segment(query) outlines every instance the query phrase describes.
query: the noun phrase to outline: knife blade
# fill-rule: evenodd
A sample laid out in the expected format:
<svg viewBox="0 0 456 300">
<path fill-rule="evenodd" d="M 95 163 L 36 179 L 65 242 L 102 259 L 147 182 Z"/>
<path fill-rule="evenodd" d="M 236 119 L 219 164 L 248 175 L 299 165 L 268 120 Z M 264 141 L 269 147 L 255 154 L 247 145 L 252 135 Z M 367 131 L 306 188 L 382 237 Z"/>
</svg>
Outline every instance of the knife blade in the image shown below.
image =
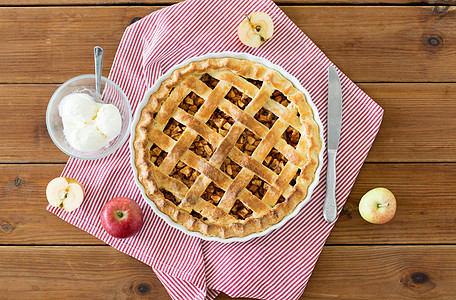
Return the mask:
<svg viewBox="0 0 456 300">
<path fill-rule="evenodd" d="M 336 173 L 336 164 L 337 152 L 339 145 L 342 121 L 342 93 L 340 79 L 334 66 L 330 66 L 328 70 L 328 107 L 327 130 L 328 148 L 327 152 L 328 156 L 327 182 L 326 189 L 326 195 L 323 207 L 323 216 L 327 222 L 331 223 L 337 218 L 337 205 L 335 193 L 336 182 L 337 178 Z"/>
</svg>

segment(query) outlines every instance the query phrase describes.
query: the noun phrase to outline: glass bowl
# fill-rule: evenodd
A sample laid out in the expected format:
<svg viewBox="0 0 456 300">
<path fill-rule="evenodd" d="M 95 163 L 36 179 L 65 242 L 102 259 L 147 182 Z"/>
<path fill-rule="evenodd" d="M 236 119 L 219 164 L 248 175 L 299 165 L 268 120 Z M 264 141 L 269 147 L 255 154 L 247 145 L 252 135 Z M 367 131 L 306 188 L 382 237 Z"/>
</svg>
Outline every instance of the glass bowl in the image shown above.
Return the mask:
<svg viewBox="0 0 456 300">
<path fill-rule="evenodd" d="M 120 87 L 110 80 L 104 77 L 101 80 L 101 91 L 102 99 L 105 104 L 112 104 L 117 107 L 121 115 L 122 121 L 121 133 L 106 146 L 96 151 L 88 152 L 82 152 L 72 148 L 65 138 L 63 131 L 63 127 L 62 120 L 59 114 L 58 106 L 62 99 L 67 95 L 78 92 L 84 93 L 94 97 L 95 95 L 95 75 L 88 74 L 75 77 L 65 82 L 55 91 L 50 100 L 47 108 L 46 119 L 47 129 L 52 140 L 59 149 L 68 155 L 75 158 L 89 160 L 98 159 L 106 156 L 116 151 L 126 140 L 129 134 L 129 130 L 131 123 L 131 110 L 129 102 L 125 94 Z"/>
</svg>

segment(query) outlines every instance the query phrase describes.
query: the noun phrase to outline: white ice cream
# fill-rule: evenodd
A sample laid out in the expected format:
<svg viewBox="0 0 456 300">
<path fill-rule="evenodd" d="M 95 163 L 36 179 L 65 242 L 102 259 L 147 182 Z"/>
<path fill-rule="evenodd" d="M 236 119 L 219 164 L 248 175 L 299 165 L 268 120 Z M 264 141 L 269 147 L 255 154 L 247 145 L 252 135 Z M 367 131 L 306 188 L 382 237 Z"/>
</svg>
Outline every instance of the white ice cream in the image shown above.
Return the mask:
<svg viewBox="0 0 456 300">
<path fill-rule="evenodd" d="M 117 107 L 111 104 L 102 105 L 98 111 L 96 119 L 95 118 L 95 123 L 97 127 L 107 138 L 111 140 L 115 138 L 119 134 L 121 130 L 121 116 Z"/>
<path fill-rule="evenodd" d="M 76 93 L 65 96 L 59 104 L 59 111 L 64 128 L 64 134 L 67 141 L 73 148 L 79 151 L 86 152 L 96 151 L 106 146 L 116 137 L 120 134 L 122 123 L 120 114 L 117 108 L 111 104 L 102 104 L 95 102 L 91 96 L 83 93 Z"/>
<path fill-rule="evenodd" d="M 102 104 L 99 104 L 89 95 L 81 93 L 76 93 L 65 96 L 59 104 L 59 112 L 61 117 L 67 120 L 71 120 L 76 122 L 80 124 L 89 122 L 95 118 L 99 109 Z"/>
<path fill-rule="evenodd" d="M 95 124 L 87 124 L 87 125 L 79 128 L 75 128 L 66 134 L 64 134 L 69 144 L 74 148 L 80 151 L 89 152 L 98 150 L 105 146 L 109 142 L 103 134 L 97 129 Z"/>
</svg>

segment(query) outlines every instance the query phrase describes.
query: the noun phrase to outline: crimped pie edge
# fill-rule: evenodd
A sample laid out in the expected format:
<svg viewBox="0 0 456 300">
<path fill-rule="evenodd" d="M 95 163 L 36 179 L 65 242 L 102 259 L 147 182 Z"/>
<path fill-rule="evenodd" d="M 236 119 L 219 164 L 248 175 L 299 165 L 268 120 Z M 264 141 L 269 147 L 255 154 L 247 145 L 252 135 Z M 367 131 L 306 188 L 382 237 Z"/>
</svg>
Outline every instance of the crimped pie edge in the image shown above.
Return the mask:
<svg viewBox="0 0 456 300">
<path fill-rule="evenodd" d="M 134 167 L 138 168 L 137 178 L 144 188 L 145 195 L 152 200 L 160 211 L 165 214 L 174 222 L 193 232 L 198 232 L 202 234 L 201 238 L 216 237 L 218 241 L 234 240 L 246 240 L 241 238 L 251 235 L 257 236 L 261 233 L 266 231 L 274 225 L 285 221 L 286 217 L 297 213 L 296 207 L 307 199 L 309 190 L 315 186 L 321 166 L 322 146 L 322 126 L 315 120 L 319 121 L 317 113 L 310 103 L 306 102 L 306 94 L 295 87 L 295 83 L 275 69 L 250 60 L 250 57 L 237 59 L 229 53 L 228 57 L 219 57 L 193 61 L 172 71 L 171 75 L 161 81 L 160 86 L 150 97 L 146 105 L 141 109 L 140 118 L 136 126 L 132 130 L 134 134 L 134 146 Z M 297 106 L 301 117 L 308 111 L 312 114 L 310 128 L 312 139 L 312 146 L 306 174 L 308 185 L 296 184 L 297 188 L 285 202 L 275 205 L 267 214 L 260 217 L 237 221 L 228 226 L 211 223 L 195 218 L 185 211 L 180 210 L 172 203 L 165 199 L 163 195 L 159 190 L 149 166 L 147 146 L 147 125 L 152 123 L 154 113 L 160 106 L 161 101 L 165 99 L 171 89 L 186 75 L 196 73 L 204 73 L 209 69 L 228 68 L 238 75 L 268 82 L 275 88 L 281 90 L 291 102 L 303 102 Z"/>
</svg>

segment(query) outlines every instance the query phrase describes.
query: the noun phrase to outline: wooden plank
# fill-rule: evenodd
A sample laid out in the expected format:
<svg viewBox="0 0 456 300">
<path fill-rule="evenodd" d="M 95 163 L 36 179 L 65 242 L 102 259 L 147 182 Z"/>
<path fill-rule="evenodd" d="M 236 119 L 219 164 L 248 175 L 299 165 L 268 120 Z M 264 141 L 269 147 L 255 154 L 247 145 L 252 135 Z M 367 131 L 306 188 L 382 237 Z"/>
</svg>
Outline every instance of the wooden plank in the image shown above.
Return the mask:
<svg viewBox="0 0 456 300">
<path fill-rule="evenodd" d="M 456 84 L 393 84 L 379 83 L 377 84 L 360 84 L 361 88 L 377 102 L 385 111 L 384 116 L 380 130 L 367 159 L 370 162 L 454 162 L 456 158 L 456 118 L 456 102 L 454 98 L 456 91 Z"/>
<path fill-rule="evenodd" d="M 456 92 L 456 84 L 380 84 L 360 84 L 362 88 L 380 104 L 385 110 L 384 120 L 377 138 L 366 161 L 373 162 L 456 162 L 456 156 L 456 120 L 456 102 L 452 100 Z M 45 121 L 45 113 L 47 104 L 57 85 L 23 84 L 0 85 L 0 130 L 3 134 L 0 150 L 0 162 L 57 162 L 66 163 L 67 157 L 52 142 L 47 132 Z M 21 107 L 21 113 L 17 113 L 17 107 Z"/>
<path fill-rule="evenodd" d="M 456 183 L 456 164 L 366 164 L 361 171 L 342 214 L 327 242 L 329 244 L 449 244 L 456 243 Z M 41 244 L 45 245 L 60 244 L 64 245 L 103 244 L 99 240 L 63 221 L 45 210 L 46 205 L 45 190 L 48 181 L 60 174 L 63 165 L 12 165 L 1 165 L 0 183 L 2 182 L 0 197 L 2 201 L 0 208 L 0 244 L 7 245 Z M 396 195 L 398 203 L 397 214 L 391 222 L 381 226 L 369 224 L 362 219 L 358 212 L 358 201 L 365 192 L 379 186 L 387 187 Z"/>
<path fill-rule="evenodd" d="M 50 137 L 47 131 L 46 124 L 46 111 L 48 102 L 58 85 L 0 85 L 0 131 L 2 134 L 0 152 L 0 162 L 66 162 L 68 157 L 55 146 Z"/>
<path fill-rule="evenodd" d="M 60 175 L 64 165 L 60 164 L 52 165 L 37 165 L 22 164 L 18 165 L 1 165 L 0 182 L 2 183 L 0 187 L 0 195 L 2 204 L 0 206 L 0 244 L 96 244 L 103 245 L 104 243 L 85 232 L 63 221 L 46 210 L 47 201 L 45 194 L 47 183 L 52 179 Z"/>
<path fill-rule="evenodd" d="M 344 71 L 356 82 L 456 82 L 456 69 L 447 62 L 455 59 L 456 27 L 455 8 L 436 6 L 323 6 L 284 6 L 283 10 Z M 74 76 L 93 72 L 92 49 L 94 45 L 101 45 L 106 51 L 105 75 L 106 75 L 123 32 L 127 25 L 136 17 L 142 17 L 159 8 L 155 6 L 151 7 L 129 6 L 107 7 L 0 7 L 0 38 L 2 42 L 0 46 L 0 65 L 9 72 L 0 72 L 0 83 L 53 83 L 62 82 Z M 29 25 L 33 19 L 33 26 Z"/>
<path fill-rule="evenodd" d="M 171 299 L 150 267 L 143 263 L 109 247 L 74 247 L 0 247 L 0 287 L 3 299 L 131 299 L 141 297 L 151 299 Z"/>
<path fill-rule="evenodd" d="M 83 74 L 89 74 L 94 72 L 93 59 L 93 47 L 97 45 L 103 47 L 105 51 L 103 70 L 104 76 L 108 75 L 117 48 L 125 28 L 137 17 L 142 17 L 160 8 L 161 7 L 127 7 L 22 7 L 16 8 L 6 7 L 0 8 L 0 58 L 0 64 L 4 70 L 9 70 L 0 74 L 0 82 L 52 83 L 65 81 L 72 77 Z M 33 27 L 29 21 L 33 19 Z"/>
<path fill-rule="evenodd" d="M 456 271 L 453 266 L 456 246 L 397 246 L 393 247 L 383 246 L 373 247 L 325 247 L 313 273 L 302 299 L 384 299 L 427 298 L 450 299 L 456 296 Z"/>
<path fill-rule="evenodd" d="M 160 300 L 169 298 L 160 282 L 148 266 L 109 247 L 11 247 L 0 247 L 0 289 L 5 299 L 62 299 L 66 298 L 77 299 L 120 299 L 141 297 Z M 427 298 L 450 299 L 456 295 L 456 270 L 453 265 L 456 258 L 456 246 L 331 246 L 324 249 L 306 289 L 301 299 L 377 299 L 380 294 L 382 299 L 412 298 L 423 297 Z M 217 300 L 230 299 L 227 295 L 220 295 Z"/>
<path fill-rule="evenodd" d="M 336 64 L 355 82 L 449 82 L 454 81 L 456 73 L 443 65 L 454 52 L 456 29 L 456 19 L 452 17 L 456 12 L 454 7 L 447 7 L 443 9 L 436 7 L 335 7 L 287 8 L 285 12 L 325 53 Z"/>
<path fill-rule="evenodd" d="M 341 215 L 327 242 L 329 244 L 410 244 L 414 243 L 429 244 L 444 244 L 456 242 L 456 217 L 453 213 L 456 209 L 456 164 L 366 164 L 362 169 Z M 395 194 L 398 204 L 396 215 L 391 221 L 383 225 L 376 225 L 368 223 L 360 217 L 358 209 L 359 200 L 366 192 L 375 187 L 387 187 Z"/>
<path fill-rule="evenodd" d="M 60 6 L 73 5 L 117 5 L 121 4 L 126 5 L 160 5 L 171 4 L 180 2 L 180 0 L 119 0 L 115 1 L 111 0 L 35 0 L 3 0 L 0 4 L 0 6 L 33 6 L 56 5 Z M 275 0 L 275 4 L 293 4 L 300 5 L 317 4 L 346 4 L 355 5 L 378 4 L 391 4 L 408 5 L 412 4 L 419 5 L 454 5 L 456 2 L 453 0 L 333 0 L 335 1 L 327 0 Z"/>
</svg>

